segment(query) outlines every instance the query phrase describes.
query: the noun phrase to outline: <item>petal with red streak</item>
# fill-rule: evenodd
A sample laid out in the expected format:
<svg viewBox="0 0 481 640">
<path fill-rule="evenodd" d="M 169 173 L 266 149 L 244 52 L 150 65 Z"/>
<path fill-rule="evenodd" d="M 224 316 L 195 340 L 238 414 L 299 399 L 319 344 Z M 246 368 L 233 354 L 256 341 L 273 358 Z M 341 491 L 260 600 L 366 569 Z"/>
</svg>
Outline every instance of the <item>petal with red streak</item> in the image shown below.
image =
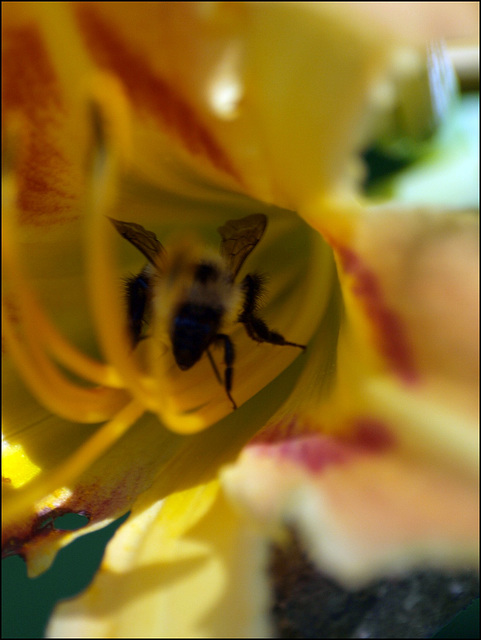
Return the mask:
<svg viewBox="0 0 481 640">
<path fill-rule="evenodd" d="M 288 525 L 298 531 L 309 553 L 321 570 L 349 587 L 357 587 L 372 578 L 391 573 L 402 573 L 424 565 L 448 568 L 471 565 L 476 559 L 478 551 L 478 487 L 476 467 L 465 471 L 406 451 L 395 441 L 392 427 L 371 416 L 341 426 L 346 430 L 342 436 L 323 435 L 319 425 L 304 425 L 302 420 L 292 418 L 289 422 L 291 436 L 286 438 L 286 423 L 272 428 L 264 441 L 261 433 L 244 451 L 236 465 L 226 468 L 222 476 L 223 484 L 230 498 L 269 531 Z M 274 435 L 276 429 L 283 433 L 278 440 Z"/>
<path fill-rule="evenodd" d="M 84 187 L 83 172 L 88 140 L 88 134 L 82 78 L 87 66 L 66 8 L 53 6 L 35 7 L 35 3 L 27 3 L 20 9 L 13 3 L 2 4 L 2 71 L 2 126 L 7 126 L 17 118 L 21 128 L 20 144 L 17 150 L 18 202 L 21 213 L 20 223 L 30 226 L 48 228 L 80 215 L 79 205 Z M 64 42 L 63 38 L 68 39 L 72 55 L 58 55 L 58 49 Z M 56 40 L 49 18 L 62 30 L 62 37 Z M 72 77 L 78 77 L 78 82 L 72 82 Z"/>
<path fill-rule="evenodd" d="M 337 258 L 344 308 L 336 348 L 336 364 L 331 370 L 330 386 L 323 381 L 330 364 L 327 352 L 324 361 L 308 358 L 297 387 L 280 414 L 263 429 L 223 477 L 229 494 L 270 528 L 288 522 L 300 528 L 311 551 L 323 569 L 351 585 L 386 571 L 397 571 L 426 563 L 452 566 L 476 561 L 478 544 L 478 426 L 477 422 L 478 294 L 477 222 L 471 214 L 394 211 L 372 211 L 361 218 L 349 244 L 330 237 Z M 317 354 L 324 353 L 322 330 L 316 338 Z"/>
</svg>

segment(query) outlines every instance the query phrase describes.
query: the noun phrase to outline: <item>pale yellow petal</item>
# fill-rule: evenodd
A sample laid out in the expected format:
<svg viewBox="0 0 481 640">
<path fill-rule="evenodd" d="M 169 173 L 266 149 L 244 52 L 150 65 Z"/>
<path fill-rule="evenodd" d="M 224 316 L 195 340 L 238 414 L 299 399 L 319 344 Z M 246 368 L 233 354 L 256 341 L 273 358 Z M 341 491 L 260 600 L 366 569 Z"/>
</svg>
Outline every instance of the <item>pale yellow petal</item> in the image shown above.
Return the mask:
<svg viewBox="0 0 481 640">
<path fill-rule="evenodd" d="M 265 569 L 267 565 L 267 547 L 265 539 L 236 513 L 221 494 L 216 481 L 171 496 L 146 508 L 139 505 L 108 546 L 107 553 L 97 578 L 85 594 L 72 601 L 59 605 L 49 626 L 48 637 L 179 637 L 206 638 L 211 637 L 266 637 L 270 635 L 268 614 L 269 594 Z"/>
</svg>

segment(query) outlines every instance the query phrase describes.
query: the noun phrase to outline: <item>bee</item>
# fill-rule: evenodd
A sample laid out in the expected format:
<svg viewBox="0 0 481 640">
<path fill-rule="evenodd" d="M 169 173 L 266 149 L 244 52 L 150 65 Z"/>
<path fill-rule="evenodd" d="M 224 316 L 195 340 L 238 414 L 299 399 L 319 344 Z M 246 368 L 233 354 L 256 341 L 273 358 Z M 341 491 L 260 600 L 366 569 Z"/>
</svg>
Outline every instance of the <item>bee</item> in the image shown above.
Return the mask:
<svg viewBox="0 0 481 640">
<path fill-rule="evenodd" d="M 134 348 L 145 337 L 147 327 L 161 320 L 166 324 L 175 362 L 181 370 L 189 370 L 206 353 L 218 380 L 222 385 L 235 411 L 237 405 L 231 394 L 232 389 L 235 357 L 234 344 L 227 332 L 229 325 L 241 323 L 252 340 L 282 346 L 292 346 L 304 350 L 307 346 L 288 341 L 279 333 L 270 329 L 258 314 L 259 303 L 264 291 L 265 278 L 259 273 L 249 273 L 239 282 L 235 282 L 239 271 L 264 234 L 267 226 L 267 217 L 262 214 L 253 214 L 240 219 L 229 220 L 217 230 L 221 236 L 220 254 L 205 252 L 190 256 L 188 251 L 181 251 L 169 262 L 166 251 L 154 233 L 137 224 L 108 218 L 120 235 L 135 247 L 147 258 L 148 262 L 139 274 L 126 280 L 126 299 L 128 327 Z M 222 380 L 209 348 L 218 345 L 223 346 L 225 371 Z"/>
</svg>

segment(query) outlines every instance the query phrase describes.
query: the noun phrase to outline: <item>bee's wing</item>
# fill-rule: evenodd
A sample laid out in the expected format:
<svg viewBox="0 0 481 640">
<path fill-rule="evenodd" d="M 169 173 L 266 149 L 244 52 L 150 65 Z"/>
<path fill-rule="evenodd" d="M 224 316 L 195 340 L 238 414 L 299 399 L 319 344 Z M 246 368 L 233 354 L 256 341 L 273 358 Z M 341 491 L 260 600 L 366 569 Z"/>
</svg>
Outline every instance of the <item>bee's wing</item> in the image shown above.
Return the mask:
<svg viewBox="0 0 481 640">
<path fill-rule="evenodd" d="M 267 217 L 263 214 L 253 214 L 244 218 L 227 221 L 218 231 L 222 238 L 221 243 L 220 252 L 232 274 L 233 278 L 237 275 L 244 262 L 248 256 L 253 250 L 263 235 L 267 225 Z"/>
<path fill-rule="evenodd" d="M 135 223 L 130 223 L 109 218 L 113 225 L 122 237 L 123 237 L 139 250 L 152 264 L 158 263 L 158 260 L 164 251 L 164 248 L 153 232 L 147 230 L 140 225 Z"/>
</svg>

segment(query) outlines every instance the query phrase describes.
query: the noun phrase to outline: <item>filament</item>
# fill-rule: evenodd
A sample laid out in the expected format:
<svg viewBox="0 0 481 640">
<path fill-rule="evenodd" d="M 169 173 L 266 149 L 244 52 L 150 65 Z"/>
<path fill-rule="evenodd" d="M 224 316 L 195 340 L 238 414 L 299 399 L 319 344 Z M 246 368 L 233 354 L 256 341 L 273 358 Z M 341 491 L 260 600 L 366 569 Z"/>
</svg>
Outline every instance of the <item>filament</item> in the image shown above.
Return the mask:
<svg viewBox="0 0 481 640">
<path fill-rule="evenodd" d="M 2 259 L 4 270 L 11 282 L 16 295 L 15 302 L 15 311 L 18 315 L 18 323 L 8 316 L 4 298 L 2 305 L 2 314 L 6 344 L 13 359 L 24 379 L 33 392 L 46 407 L 61 417 L 78 422 L 98 422 L 111 418 L 113 414 L 127 402 L 126 394 L 119 390 L 104 388 L 87 389 L 73 383 L 56 367 L 46 354 L 44 348 L 47 341 L 54 345 L 57 351 L 66 342 L 53 327 L 42 312 L 22 272 L 22 265 L 17 255 L 14 228 L 14 208 L 16 184 L 12 171 L 2 179 L 3 203 L 3 244 Z M 89 366 L 90 359 L 84 357 L 75 359 L 89 379 L 99 377 L 115 379 L 110 370 L 97 363 L 93 368 Z M 62 353 L 62 360 L 69 367 L 68 353 Z M 49 341 L 45 340 L 45 329 L 49 337 Z M 75 347 L 69 350 L 75 352 Z"/>
<path fill-rule="evenodd" d="M 112 228 L 108 221 L 116 202 L 120 170 L 120 155 L 111 136 L 107 135 L 107 128 L 104 123 L 103 105 L 99 102 L 93 105 L 97 136 L 89 186 L 87 210 L 89 214 L 88 221 L 89 230 L 86 250 L 88 276 L 95 324 L 101 346 L 108 361 L 113 365 L 129 391 L 146 409 L 156 413 L 164 424 L 175 431 L 188 432 L 198 431 L 204 427 L 204 423 L 198 416 L 181 414 L 177 411 L 169 391 L 168 377 L 163 361 L 156 367 L 155 376 L 142 370 L 132 349 L 123 307 L 118 293 L 119 281 L 111 250 L 110 240 Z"/>
<path fill-rule="evenodd" d="M 86 247 L 88 282 L 91 297 L 94 321 L 100 344 L 107 360 L 111 363 L 132 395 L 147 408 L 154 411 L 158 408 L 160 394 L 153 380 L 142 371 L 132 351 L 124 319 L 125 313 L 120 303 L 118 293 L 119 279 L 115 277 L 116 270 L 112 262 L 106 230 L 108 216 L 111 212 L 115 199 L 119 169 L 115 153 L 105 147 L 102 140 L 97 142 L 89 187 L 87 207 L 88 215 L 87 225 L 89 230 Z"/>
<path fill-rule="evenodd" d="M 70 421 L 89 423 L 101 422 L 112 417 L 119 409 L 125 405 L 128 399 L 123 391 L 106 387 L 86 389 L 74 384 L 67 380 L 46 356 L 31 329 L 25 330 L 24 339 L 17 332 L 12 321 L 5 312 L 2 305 L 2 319 L 4 330 L 4 335 L 8 349 L 23 379 L 30 388 L 32 392 L 44 406 L 57 415 Z"/>
</svg>

